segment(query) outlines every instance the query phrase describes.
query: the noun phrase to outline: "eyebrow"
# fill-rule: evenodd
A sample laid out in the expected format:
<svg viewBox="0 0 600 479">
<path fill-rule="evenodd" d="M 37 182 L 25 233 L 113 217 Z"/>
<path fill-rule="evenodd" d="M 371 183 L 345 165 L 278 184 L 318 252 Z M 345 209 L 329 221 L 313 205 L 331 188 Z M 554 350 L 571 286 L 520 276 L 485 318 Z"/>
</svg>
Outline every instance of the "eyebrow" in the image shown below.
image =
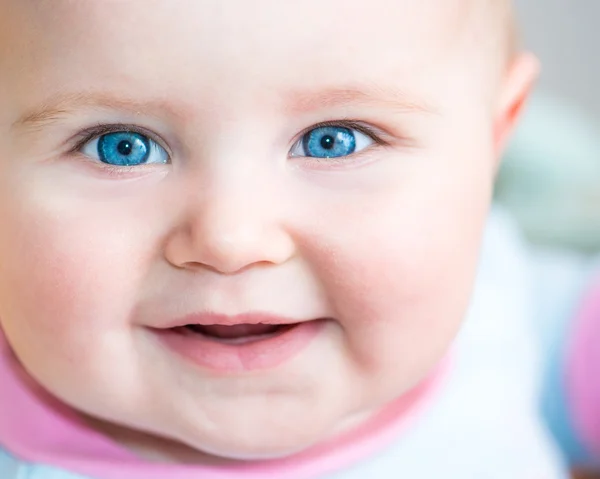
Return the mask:
<svg viewBox="0 0 600 479">
<path fill-rule="evenodd" d="M 331 88 L 312 93 L 301 92 L 291 95 L 293 99 L 289 106 L 291 112 L 302 113 L 314 110 L 346 106 L 371 107 L 396 110 L 401 113 L 426 113 L 433 114 L 437 112 L 433 105 L 408 93 L 398 88 L 385 88 L 373 85 L 364 85 L 341 88 Z"/>
<path fill-rule="evenodd" d="M 73 92 L 59 94 L 45 101 L 39 106 L 25 113 L 12 124 L 12 129 L 26 128 L 33 129 L 42 128 L 71 114 L 79 108 L 97 108 L 124 111 L 134 114 L 148 114 L 148 112 L 168 112 L 171 116 L 182 117 L 184 112 L 181 107 L 177 108 L 173 104 L 159 99 L 146 101 L 141 101 L 118 97 L 113 94 L 104 92 Z"/>
<path fill-rule="evenodd" d="M 29 111 L 13 122 L 11 129 L 41 129 L 71 114 L 79 108 L 97 108 L 124 111 L 134 114 L 163 113 L 167 112 L 170 116 L 180 118 L 187 122 L 191 116 L 189 108 L 182 105 L 176 106 L 168 101 L 156 99 L 145 101 L 122 98 L 106 92 L 87 92 L 62 93 L 50 98 L 37 107 Z M 352 106 L 391 109 L 401 113 L 436 113 L 436 109 L 431 105 L 408 95 L 403 90 L 392 88 L 383 88 L 370 85 L 359 87 L 328 88 L 311 92 L 302 91 L 290 92 L 284 96 L 285 110 L 292 113 L 299 114 L 317 110 L 347 106 Z"/>
</svg>

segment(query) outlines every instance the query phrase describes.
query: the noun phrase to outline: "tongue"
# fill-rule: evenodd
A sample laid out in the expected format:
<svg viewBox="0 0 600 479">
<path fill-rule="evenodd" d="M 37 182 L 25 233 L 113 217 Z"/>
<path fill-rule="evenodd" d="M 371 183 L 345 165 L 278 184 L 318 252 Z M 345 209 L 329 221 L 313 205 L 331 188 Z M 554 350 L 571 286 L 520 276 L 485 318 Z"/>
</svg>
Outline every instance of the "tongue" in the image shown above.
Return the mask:
<svg viewBox="0 0 600 479">
<path fill-rule="evenodd" d="M 275 333 L 280 327 L 280 325 L 254 324 L 239 324 L 237 325 L 209 325 L 195 326 L 196 329 L 204 334 L 222 339 L 234 339 L 252 336 L 257 336 Z"/>
</svg>

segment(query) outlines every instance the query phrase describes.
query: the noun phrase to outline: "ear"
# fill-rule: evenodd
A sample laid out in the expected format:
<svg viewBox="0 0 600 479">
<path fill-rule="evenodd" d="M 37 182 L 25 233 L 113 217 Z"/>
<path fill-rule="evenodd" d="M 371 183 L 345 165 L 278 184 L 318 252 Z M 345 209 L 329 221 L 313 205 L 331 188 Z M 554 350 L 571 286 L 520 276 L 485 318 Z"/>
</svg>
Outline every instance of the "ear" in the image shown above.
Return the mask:
<svg viewBox="0 0 600 479">
<path fill-rule="evenodd" d="M 495 128 L 494 135 L 496 154 L 497 158 L 501 157 L 507 142 L 511 135 L 522 112 L 528 98 L 538 77 L 540 69 L 540 64 L 536 56 L 530 53 L 520 53 L 512 62 L 507 72 L 502 86 L 494 128 Z"/>
</svg>

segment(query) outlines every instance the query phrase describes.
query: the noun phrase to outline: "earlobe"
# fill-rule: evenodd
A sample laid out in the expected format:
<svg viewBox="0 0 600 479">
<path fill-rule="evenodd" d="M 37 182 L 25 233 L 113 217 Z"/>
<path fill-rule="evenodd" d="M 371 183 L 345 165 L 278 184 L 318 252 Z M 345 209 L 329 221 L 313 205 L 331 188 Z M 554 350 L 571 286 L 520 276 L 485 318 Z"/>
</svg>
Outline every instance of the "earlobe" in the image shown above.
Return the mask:
<svg viewBox="0 0 600 479">
<path fill-rule="evenodd" d="M 508 140 L 514 129 L 538 77 L 540 69 L 540 63 L 536 56 L 530 53 L 520 53 L 512 62 L 507 72 L 500 96 L 500 100 L 494 127 L 494 138 L 497 157 L 500 158 Z"/>
</svg>

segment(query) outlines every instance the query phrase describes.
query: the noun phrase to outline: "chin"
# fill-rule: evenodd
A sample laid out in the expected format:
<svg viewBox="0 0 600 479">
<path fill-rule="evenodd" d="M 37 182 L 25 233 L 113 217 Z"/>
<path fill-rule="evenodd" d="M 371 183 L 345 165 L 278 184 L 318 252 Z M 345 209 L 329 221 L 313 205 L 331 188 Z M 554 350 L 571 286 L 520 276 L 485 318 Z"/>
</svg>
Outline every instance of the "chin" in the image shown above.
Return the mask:
<svg viewBox="0 0 600 479">
<path fill-rule="evenodd" d="M 223 459 L 235 461 L 245 461 L 274 460 L 283 459 L 300 453 L 310 448 L 314 444 L 309 444 L 299 445 L 294 448 L 284 448 L 268 445 L 263 445 L 248 447 L 236 447 L 216 448 L 213 450 L 207 450 L 205 449 L 201 452 Z"/>
<path fill-rule="evenodd" d="M 275 460 L 298 454 L 324 441 L 328 437 L 321 429 L 303 428 L 303 423 L 291 426 L 282 426 L 275 428 L 240 428 L 231 429 L 227 428 L 219 429 L 217 437 L 189 437 L 182 441 L 195 450 L 208 455 L 228 460 L 244 461 L 249 460 Z"/>
</svg>

